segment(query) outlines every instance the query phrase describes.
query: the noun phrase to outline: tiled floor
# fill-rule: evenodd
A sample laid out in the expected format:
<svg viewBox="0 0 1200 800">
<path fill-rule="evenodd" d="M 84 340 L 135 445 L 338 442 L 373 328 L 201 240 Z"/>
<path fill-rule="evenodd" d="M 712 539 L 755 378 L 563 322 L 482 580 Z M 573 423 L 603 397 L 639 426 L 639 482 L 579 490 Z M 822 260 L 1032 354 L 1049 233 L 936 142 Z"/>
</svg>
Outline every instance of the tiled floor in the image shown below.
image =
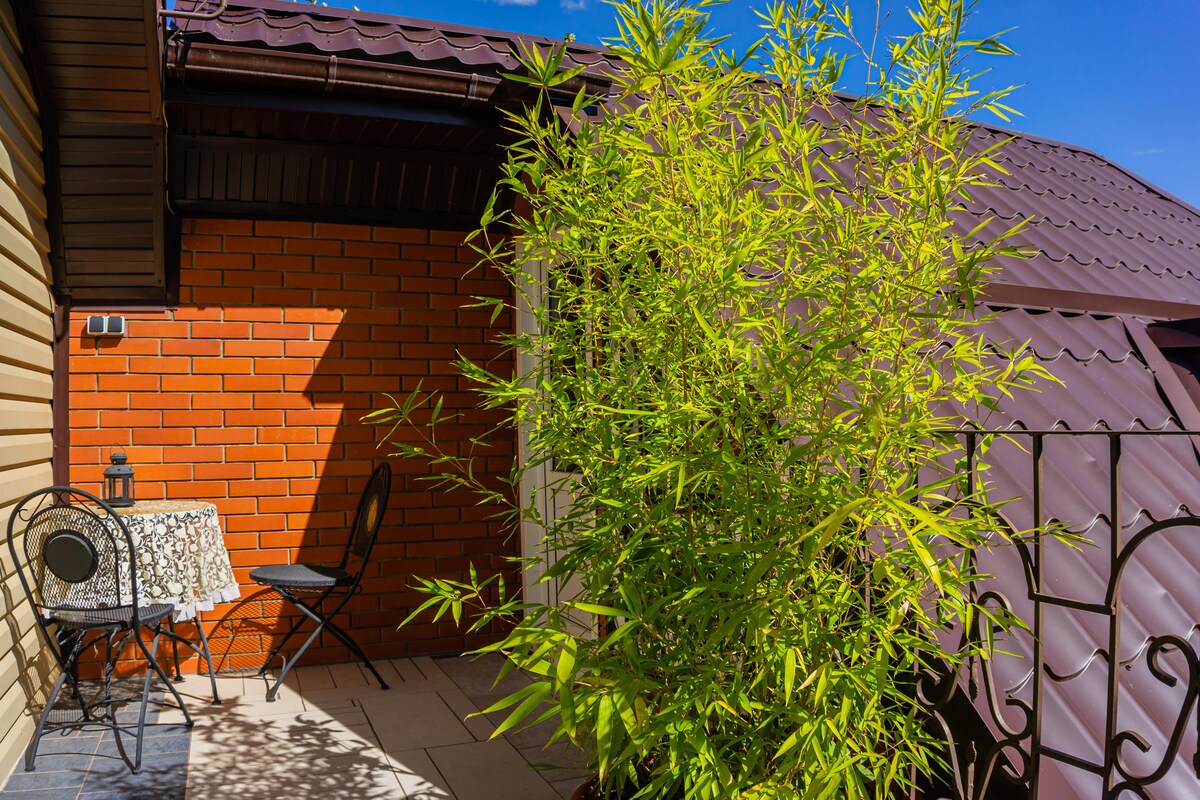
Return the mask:
<svg viewBox="0 0 1200 800">
<path fill-rule="evenodd" d="M 0 800 L 179 800 L 206 800 L 217 795 L 235 800 L 326 798 L 437 800 L 555 800 L 568 797 L 583 777 L 577 754 L 563 746 L 544 748 L 550 728 L 546 725 L 490 740 L 494 722 L 482 717 L 466 718 L 514 689 L 526 678 L 510 674 L 498 688 L 491 687 L 499 662 L 492 658 L 476 660 L 419 658 L 376 663 L 392 688 L 384 692 L 355 663 L 300 668 L 288 679 L 274 704 L 265 702 L 266 682 L 254 676 L 220 676 L 221 706 L 210 706 L 207 680 L 194 676 L 179 686 L 197 723 L 188 737 L 177 709 L 164 709 L 148 734 L 144 774 L 133 776 L 117 757 L 107 734 L 46 738 L 34 773 L 24 773 L 20 765 L 0 796 Z"/>
</svg>

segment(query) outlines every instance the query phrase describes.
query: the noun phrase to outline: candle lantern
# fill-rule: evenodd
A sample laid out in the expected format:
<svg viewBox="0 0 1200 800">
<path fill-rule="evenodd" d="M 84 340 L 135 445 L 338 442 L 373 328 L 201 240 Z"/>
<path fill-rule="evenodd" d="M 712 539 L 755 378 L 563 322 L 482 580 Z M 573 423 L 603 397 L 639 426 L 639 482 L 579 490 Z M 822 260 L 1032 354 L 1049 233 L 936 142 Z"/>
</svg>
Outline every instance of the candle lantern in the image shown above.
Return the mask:
<svg viewBox="0 0 1200 800">
<path fill-rule="evenodd" d="M 134 471 L 132 467 L 126 464 L 128 456 L 123 452 L 114 452 L 110 454 L 111 465 L 104 470 L 104 500 L 112 507 L 116 508 L 133 506 L 135 502 L 134 483 Z"/>
</svg>

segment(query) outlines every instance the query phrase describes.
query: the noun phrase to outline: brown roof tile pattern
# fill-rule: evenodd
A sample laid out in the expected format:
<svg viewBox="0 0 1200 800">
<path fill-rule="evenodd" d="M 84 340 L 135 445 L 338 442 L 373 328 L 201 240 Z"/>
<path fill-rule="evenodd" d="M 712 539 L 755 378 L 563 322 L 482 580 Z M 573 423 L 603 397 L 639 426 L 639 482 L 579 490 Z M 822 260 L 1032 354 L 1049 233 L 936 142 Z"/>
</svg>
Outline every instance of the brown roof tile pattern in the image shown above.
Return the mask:
<svg viewBox="0 0 1200 800">
<path fill-rule="evenodd" d="M 492 75 L 519 68 L 515 54 L 530 46 L 558 44 L 554 39 L 334 8 L 257 0 L 249 3 L 231 2 L 227 10 L 215 21 L 186 20 L 179 23 L 180 32 L 192 39 L 220 44 L 258 46 L 362 59 L 480 70 Z M 600 72 L 608 65 L 600 48 L 573 44 L 568 49 L 565 67 L 584 66 Z M 189 2 L 181 2 L 180 8 L 189 7 Z"/>
<path fill-rule="evenodd" d="M 996 161 L 1007 174 L 995 173 L 995 186 L 973 188 L 970 218 L 961 220 L 965 231 L 987 218 L 992 220 L 982 235 L 993 236 L 1022 220 L 1027 224 L 1012 240 L 1031 255 L 1026 259 L 1001 259 L 999 280 L 1005 283 L 1130 298 L 1200 305 L 1200 211 L 1143 181 L 1101 157 L 1086 150 L 981 125 L 974 130 L 973 143 L 980 148 L 999 144 Z"/>
</svg>

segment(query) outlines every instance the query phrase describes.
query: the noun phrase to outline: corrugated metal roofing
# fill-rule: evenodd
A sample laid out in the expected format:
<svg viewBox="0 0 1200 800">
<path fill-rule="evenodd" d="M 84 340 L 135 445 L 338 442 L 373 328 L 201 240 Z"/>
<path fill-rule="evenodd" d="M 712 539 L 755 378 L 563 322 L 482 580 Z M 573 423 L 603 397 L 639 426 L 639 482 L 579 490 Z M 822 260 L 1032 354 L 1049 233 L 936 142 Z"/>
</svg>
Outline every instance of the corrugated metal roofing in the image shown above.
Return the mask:
<svg viewBox="0 0 1200 800">
<path fill-rule="evenodd" d="M 230 2 L 229 9 L 214 21 L 182 21 L 178 28 L 189 38 L 229 44 L 244 44 L 381 61 L 404 62 L 427 66 L 455 66 L 485 70 L 491 74 L 518 69 L 519 63 L 514 54 L 534 45 L 558 44 L 555 39 L 327 7 L 298 7 L 294 4 L 257 0 L 252 3 Z M 568 46 L 564 67 L 584 66 L 601 72 L 608 64 L 600 48 L 579 44 Z"/>
<path fill-rule="evenodd" d="M 1041 309 L 1037 291 L 1026 292 L 1026 307 L 998 306 L 985 331 L 993 342 L 1012 346 L 1028 341 L 1031 353 L 1063 383 L 1004 399 L 995 415 L 978 421 L 988 427 L 1180 430 L 1181 409 L 1171 407 L 1152 353 L 1140 351 L 1136 334 L 1148 320 L 1112 309 L 1137 300 L 1194 305 L 1200 317 L 1200 212 L 1091 151 L 981 124 L 972 133 L 973 146 L 999 145 L 995 186 L 976 188 L 964 227 L 992 218 L 990 231 L 1022 219 L 1029 223 L 1017 239 L 1032 257 L 1002 260 L 997 281 L 1016 287 L 1074 293 L 1073 313 Z M 184 36 L 220 44 L 263 47 L 498 74 L 517 67 L 512 49 L 551 40 L 436 23 L 262 1 L 236 4 L 216 23 L 185 23 Z M 1044 487 L 1047 515 L 1090 537 L 1094 545 L 1077 550 L 1050 544 L 1045 572 L 1049 592 L 1093 603 L 1101 599 L 1108 574 L 1108 443 L 1096 437 L 1047 440 Z M 1106 661 L 1095 655 L 1106 642 L 1106 623 L 1101 616 L 1050 608 L 1046 617 L 1047 664 L 1061 676 L 1087 668 L 1076 681 L 1048 683 L 1043 716 L 1044 740 L 1081 757 L 1099 759 L 1103 748 Z M 1200 615 L 1200 530 L 1166 533 L 1133 560 L 1124 584 L 1122 661 L 1133 657 L 1150 634 L 1190 635 Z M 1129 439 L 1123 459 L 1123 527 L 1126 537 L 1152 522 L 1200 512 L 1200 472 L 1195 445 L 1187 436 Z M 1160 757 L 1182 700 L 1182 684 L 1172 689 L 1148 674 L 1144 660 L 1123 671 L 1118 728 L 1138 731 L 1152 747 L 1144 757 L 1122 748 L 1128 761 L 1141 767 Z M 1029 452 L 1001 442 L 988 453 L 995 496 L 1016 499 L 1005 511 L 1018 530 L 1033 525 Z M 1091 800 L 1102 795 L 1098 780 L 1082 771 L 1044 761 L 1041 798 Z M 1013 549 L 1001 549 L 986 557 L 982 565 L 1024 618 L 1032 616 L 1022 568 Z M 1164 800 L 1200 797 L 1200 783 L 1189 761 L 1196 750 L 1195 726 L 1191 724 L 1175 764 L 1149 795 Z M 1000 690 L 1029 699 L 1028 658 L 999 658 Z M 604 56 L 598 49 L 572 45 L 568 61 L 604 70 Z M 1015 652 L 1029 656 L 1029 639 L 1017 636 L 1010 644 Z M 1106 297 L 1104 310 L 1087 304 Z M 1014 708 L 1009 721 L 1023 722 Z M 1166 668 L 1180 675 L 1178 662 Z"/>
</svg>

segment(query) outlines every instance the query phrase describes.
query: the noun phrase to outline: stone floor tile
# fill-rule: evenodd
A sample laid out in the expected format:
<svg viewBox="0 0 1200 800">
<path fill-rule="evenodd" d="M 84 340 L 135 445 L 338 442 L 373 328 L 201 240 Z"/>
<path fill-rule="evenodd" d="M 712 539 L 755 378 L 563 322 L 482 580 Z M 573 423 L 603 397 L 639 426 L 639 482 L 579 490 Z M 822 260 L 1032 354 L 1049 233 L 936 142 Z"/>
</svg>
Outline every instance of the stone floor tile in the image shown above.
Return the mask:
<svg viewBox="0 0 1200 800">
<path fill-rule="evenodd" d="M 447 783 L 425 750 L 413 750 L 389 754 L 389 759 L 395 769 L 400 782 L 410 800 L 456 800 Z"/>
<path fill-rule="evenodd" d="M 131 773 L 127 764 L 121 758 L 96 756 L 83 782 L 82 792 L 145 792 L 153 790 L 164 794 L 181 790 L 185 786 L 188 766 L 188 755 L 185 751 L 144 756 L 139 774 Z"/>
<path fill-rule="evenodd" d="M 5 786 L 5 792 L 69 788 L 74 786 L 77 790 L 83 783 L 84 777 L 93 757 L 89 755 L 56 755 L 45 759 L 38 757 L 35 761 L 35 771 L 25 772 L 23 763 L 18 765 Z"/>
<path fill-rule="evenodd" d="M 490 738 L 495 729 L 495 725 L 485 716 L 478 716 L 479 710 L 463 692 L 452 684 L 446 687 L 439 688 L 438 693 L 463 724 L 472 734 L 476 740 L 482 741 Z"/>
<path fill-rule="evenodd" d="M 427 751 L 439 771 L 445 778 L 458 800 L 559 800 L 559 795 L 522 757 L 509 743 L 501 739 L 431 748 Z"/>
<path fill-rule="evenodd" d="M 356 663 L 333 664 L 328 667 L 336 688 L 345 688 L 366 686 L 370 683 L 363 674 Z"/>
<path fill-rule="evenodd" d="M 143 753 L 145 758 L 158 754 L 189 751 L 190 733 L 174 733 L 155 736 L 146 736 L 143 741 Z M 95 754 L 104 756 L 119 757 L 119 753 L 115 739 L 110 736 L 102 739 Z M 137 745 L 134 737 L 123 737 L 123 743 L 128 753 L 132 754 Z"/>
<path fill-rule="evenodd" d="M 335 688 L 334 680 L 327 665 L 314 665 L 310 666 L 300 666 L 295 669 L 301 693 L 306 693 L 313 690 L 321 690 Z"/>
<path fill-rule="evenodd" d="M 382 746 L 390 753 L 475 741 L 472 735 L 437 693 L 399 694 L 384 692 L 380 698 L 363 707 Z"/>
<path fill-rule="evenodd" d="M 75 800 L 79 795 L 79 787 L 72 787 L 68 789 L 59 788 L 39 790 L 17 791 L 11 791 L 6 789 L 0 793 L 0 800 Z"/>
<path fill-rule="evenodd" d="M 395 670 L 400 680 L 406 683 L 422 686 L 428 685 L 428 679 L 413 662 L 411 659 L 393 659 L 389 662 L 391 667 Z"/>
<path fill-rule="evenodd" d="M 209 769 L 201 765 L 193 766 L 188 775 L 188 796 L 192 798 L 231 797 L 240 800 L 278 800 L 281 796 L 299 800 L 335 798 L 352 798 L 356 800 L 393 800 L 406 797 L 397 773 L 390 761 L 375 747 L 352 753 L 313 752 L 308 759 L 243 759 L 241 764 Z"/>
<path fill-rule="evenodd" d="M 477 658 L 467 657 L 440 659 L 437 666 L 480 708 L 484 709 L 531 682 L 527 676 L 518 672 L 510 672 L 496 685 L 496 679 L 504 659 L 498 654 L 487 654 Z"/>
</svg>

